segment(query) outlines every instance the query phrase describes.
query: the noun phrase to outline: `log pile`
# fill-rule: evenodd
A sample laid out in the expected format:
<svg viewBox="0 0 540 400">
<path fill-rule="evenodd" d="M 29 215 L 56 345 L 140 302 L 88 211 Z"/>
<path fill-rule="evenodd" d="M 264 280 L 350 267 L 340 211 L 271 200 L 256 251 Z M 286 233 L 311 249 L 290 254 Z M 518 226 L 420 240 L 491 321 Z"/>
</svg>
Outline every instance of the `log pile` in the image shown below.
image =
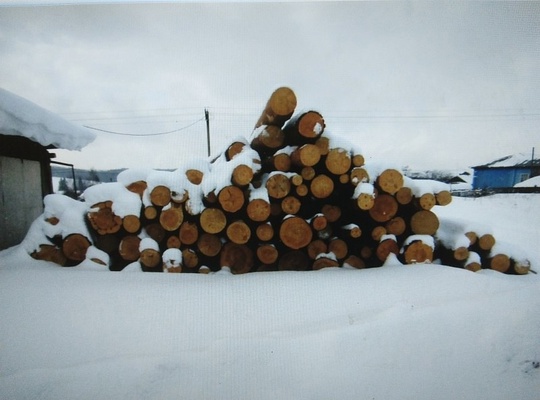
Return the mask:
<svg viewBox="0 0 540 400">
<path fill-rule="evenodd" d="M 505 273 L 526 274 L 530 267 L 529 263 L 497 250 L 496 241 L 492 234 L 474 230 L 467 226 L 439 220 L 432 208 L 450 204 L 452 197 L 446 185 L 430 181 L 417 181 L 407 178 L 395 167 L 367 163 L 359 148 L 328 133 L 323 115 L 313 110 L 295 113 L 296 97 L 290 88 L 279 88 L 270 97 L 249 139 L 239 138 L 213 159 L 192 162 L 173 172 L 153 171 L 122 173 L 116 183 L 97 185 L 86 190 L 84 197 L 87 208 L 84 216 L 87 231 L 67 235 L 57 234 L 30 253 L 34 258 L 52 261 L 62 265 L 76 265 L 86 258 L 115 270 L 138 269 L 145 271 L 206 273 L 226 268 L 235 274 L 259 271 L 294 270 L 316 270 L 328 267 L 346 266 L 356 268 L 377 267 L 396 259 L 405 264 L 440 262 L 473 271 L 489 268 Z M 61 212 L 48 212 L 45 223 L 53 225 L 62 220 Z"/>
</svg>

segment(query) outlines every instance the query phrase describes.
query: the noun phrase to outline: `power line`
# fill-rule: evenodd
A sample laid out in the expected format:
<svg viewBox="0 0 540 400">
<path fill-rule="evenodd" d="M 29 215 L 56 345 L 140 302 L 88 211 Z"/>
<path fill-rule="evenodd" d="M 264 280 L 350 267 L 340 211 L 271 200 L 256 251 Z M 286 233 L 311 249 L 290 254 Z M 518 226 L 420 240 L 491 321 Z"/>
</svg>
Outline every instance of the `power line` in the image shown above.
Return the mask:
<svg viewBox="0 0 540 400">
<path fill-rule="evenodd" d="M 187 129 L 196 124 L 204 120 L 204 117 L 197 120 L 192 123 L 177 129 L 169 131 L 163 132 L 144 134 L 128 133 L 111 131 L 98 128 L 85 125 L 82 125 L 86 128 L 106 133 L 127 136 L 146 137 L 164 135 L 181 131 Z"/>
</svg>

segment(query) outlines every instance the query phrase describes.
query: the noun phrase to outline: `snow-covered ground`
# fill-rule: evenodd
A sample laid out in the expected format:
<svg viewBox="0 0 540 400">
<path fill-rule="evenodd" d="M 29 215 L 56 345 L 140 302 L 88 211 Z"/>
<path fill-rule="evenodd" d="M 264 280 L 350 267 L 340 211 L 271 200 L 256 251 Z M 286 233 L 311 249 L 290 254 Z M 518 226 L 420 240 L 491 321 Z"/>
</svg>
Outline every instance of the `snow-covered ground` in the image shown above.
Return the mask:
<svg viewBox="0 0 540 400">
<path fill-rule="evenodd" d="M 5 399 L 426 399 L 525 399 L 538 400 L 540 391 L 540 275 L 512 276 L 485 270 L 478 273 L 437 265 L 390 265 L 374 269 L 359 270 L 336 268 L 310 272 L 273 272 L 233 275 L 222 272 L 208 275 L 105 272 L 79 268 L 62 268 L 46 262 L 32 260 L 19 246 L 0 252 L 0 396 Z M 497 195 L 478 199 L 456 198 L 450 205 L 436 210 L 441 217 L 470 219 L 490 225 L 497 239 L 519 245 L 531 257 L 533 269 L 540 270 L 540 195 Z"/>
</svg>

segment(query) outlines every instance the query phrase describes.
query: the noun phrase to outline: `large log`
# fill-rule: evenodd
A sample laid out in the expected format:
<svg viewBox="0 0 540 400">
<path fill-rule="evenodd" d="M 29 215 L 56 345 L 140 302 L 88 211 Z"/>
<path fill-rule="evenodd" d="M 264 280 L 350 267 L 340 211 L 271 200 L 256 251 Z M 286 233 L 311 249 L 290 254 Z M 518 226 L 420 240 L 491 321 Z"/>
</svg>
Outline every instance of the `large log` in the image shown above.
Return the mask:
<svg viewBox="0 0 540 400">
<path fill-rule="evenodd" d="M 200 253 L 204 255 L 209 257 L 213 257 L 218 255 L 222 248 L 222 243 L 218 235 L 206 233 L 203 233 L 199 238 L 197 242 L 197 248 L 199 249 Z"/>
<path fill-rule="evenodd" d="M 403 175 L 398 171 L 394 169 L 386 169 L 378 176 L 376 182 L 379 188 L 383 191 L 389 194 L 393 195 L 397 193 L 403 186 L 404 182 Z"/>
<path fill-rule="evenodd" d="M 349 173 L 352 163 L 351 157 L 349 152 L 341 148 L 333 148 L 335 149 L 330 149 L 325 159 L 325 165 L 327 169 L 331 174 L 336 175 L 340 175 Z"/>
<path fill-rule="evenodd" d="M 279 252 L 273 244 L 262 244 L 257 247 L 256 255 L 260 262 L 264 264 L 269 265 L 273 264 L 277 261 L 279 256 Z"/>
<path fill-rule="evenodd" d="M 268 101 L 261 115 L 255 125 L 255 128 L 265 125 L 273 125 L 281 127 L 293 114 L 297 104 L 296 96 L 293 90 L 287 87 L 280 87 L 273 92 Z"/>
<path fill-rule="evenodd" d="M 257 151 L 262 155 L 269 155 L 284 146 L 285 136 L 283 132 L 280 127 L 272 125 L 265 125 L 255 130 L 253 137 L 250 144 L 251 148 Z"/>
<path fill-rule="evenodd" d="M 403 257 L 406 264 L 425 263 L 431 263 L 433 260 L 433 248 L 428 245 L 420 240 L 416 240 L 405 246 L 404 251 Z"/>
<path fill-rule="evenodd" d="M 53 262 L 61 266 L 65 266 L 67 263 L 67 259 L 62 250 L 62 249 L 52 244 L 41 244 L 38 249 L 33 251 L 30 255 L 33 259 L 39 260 Z"/>
<path fill-rule="evenodd" d="M 328 246 L 326 242 L 320 239 L 316 239 L 309 243 L 307 247 L 307 253 L 309 258 L 313 260 L 314 260 L 321 254 L 327 253 L 328 251 Z"/>
<path fill-rule="evenodd" d="M 166 186 L 162 185 L 157 185 L 151 190 L 150 195 L 150 199 L 153 205 L 160 207 L 166 206 L 171 200 L 171 193 L 170 189 Z"/>
<path fill-rule="evenodd" d="M 225 229 L 227 221 L 226 217 L 222 210 L 215 208 L 205 208 L 200 216 L 200 224 L 202 229 L 206 232 L 211 234 L 215 234 L 219 233 Z"/>
<path fill-rule="evenodd" d="M 280 239 L 288 248 L 296 250 L 306 247 L 312 241 L 312 231 L 310 225 L 303 219 L 296 216 L 292 216 L 283 220 L 280 227 L 279 235 Z"/>
<path fill-rule="evenodd" d="M 219 203 L 224 211 L 226 211 L 230 213 L 234 213 L 240 210 L 243 206 L 245 202 L 245 197 L 243 192 L 238 186 L 230 185 L 223 188 L 219 191 L 218 198 Z"/>
<path fill-rule="evenodd" d="M 166 231 L 171 232 L 177 230 L 181 225 L 184 219 L 184 215 L 182 207 L 174 204 L 175 203 L 170 203 L 170 207 L 162 209 L 159 219 L 160 224 Z"/>
<path fill-rule="evenodd" d="M 93 205 L 87 215 L 89 221 L 92 227 L 98 234 L 103 235 L 118 232 L 122 226 L 122 218 L 114 213 L 112 210 L 112 201 L 107 201 L 105 202 L 101 202 Z"/>
<path fill-rule="evenodd" d="M 333 193 L 334 189 L 334 184 L 333 180 L 324 174 L 318 174 L 310 183 L 310 191 L 315 198 L 319 199 L 323 199 L 329 197 Z"/>
<path fill-rule="evenodd" d="M 317 164 L 321 157 L 319 149 L 316 145 L 312 144 L 305 144 L 297 148 L 292 152 L 290 157 L 292 164 L 301 167 L 311 167 Z"/>
<path fill-rule="evenodd" d="M 241 220 L 237 220 L 230 223 L 227 228 L 226 231 L 227 238 L 232 242 L 238 244 L 246 244 L 250 240 L 251 236 L 251 230 L 249 226 L 245 222 Z"/>
<path fill-rule="evenodd" d="M 199 234 L 199 228 L 195 222 L 184 221 L 180 227 L 179 232 L 179 239 L 182 245 L 193 245 L 198 240 Z"/>
<path fill-rule="evenodd" d="M 271 212 L 270 204 L 265 199 L 259 198 L 255 198 L 250 200 L 246 208 L 246 212 L 249 219 L 256 222 L 263 222 L 267 220 L 270 216 L 270 210 Z"/>
<path fill-rule="evenodd" d="M 436 214 L 430 211 L 422 210 L 417 212 L 411 217 L 410 226 L 411 229 L 414 234 L 434 235 L 439 227 L 439 220 Z"/>
<path fill-rule="evenodd" d="M 255 232 L 257 237 L 260 241 L 265 242 L 272 240 L 274 236 L 274 229 L 271 223 L 264 223 L 259 225 L 258 225 Z"/>
<path fill-rule="evenodd" d="M 279 173 L 271 175 L 266 182 L 266 186 L 268 194 L 271 198 L 277 199 L 281 199 L 287 196 L 291 189 L 291 184 L 289 179 L 287 175 Z"/>
<path fill-rule="evenodd" d="M 315 143 L 317 138 L 323 133 L 325 126 L 324 119 L 321 114 L 315 111 L 309 111 L 297 114 L 288 121 L 283 128 L 286 136 L 286 141 L 291 144 L 298 144 Z"/>
<path fill-rule="evenodd" d="M 220 267 L 228 267 L 233 274 L 240 274 L 250 272 L 254 264 L 254 258 L 253 251 L 248 246 L 229 242 L 224 245 L 220 254 Z"/>
<path fill-rule="evenodd" d="M 374 221 L 379 222 L 386 222 L 392 219 L 396 214 L 398 210 L 398 204 L 394 197 L 390 195 L 386 194 L 380 194 L 375 198 L 373 207 L 369 210 L 369 214 Z"/>
<path fill-rule="evenodd" d="M 89 239 L 85 236 L 78 233 L 74 233 L 67 236 L 63 239 L 62 247 L 62 251 L 68 260 L 76 263 L 81 262 L 85 259 L 87 250 L 91 245 Z"/>
<path fill-rule="evenodd" d="M 126 235 L 121 239 L 119 246 L 119 253 L 123 260 L 131 262 L 135 261 L 140 258 L 140 254 L 139 247 L 141 240 L 138 236 L 134 235 Z"/>
</svg>

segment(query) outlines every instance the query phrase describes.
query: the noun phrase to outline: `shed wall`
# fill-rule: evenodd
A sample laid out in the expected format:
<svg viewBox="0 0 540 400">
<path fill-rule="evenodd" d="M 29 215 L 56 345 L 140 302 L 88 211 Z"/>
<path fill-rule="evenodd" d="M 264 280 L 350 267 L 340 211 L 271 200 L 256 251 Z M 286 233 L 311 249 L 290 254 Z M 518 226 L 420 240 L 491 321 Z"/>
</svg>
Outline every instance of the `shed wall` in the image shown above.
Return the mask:
<svg viewBox="0 0 540 400">
<path fill-rule="evenodd" d="M 516 184 L 530 177 L 531 168 L 490 168 L 486 169 L 478 169 L 474 171 L 473 189 L 498 188 L 505 188 L 512 187 Z"/>
</svg>

